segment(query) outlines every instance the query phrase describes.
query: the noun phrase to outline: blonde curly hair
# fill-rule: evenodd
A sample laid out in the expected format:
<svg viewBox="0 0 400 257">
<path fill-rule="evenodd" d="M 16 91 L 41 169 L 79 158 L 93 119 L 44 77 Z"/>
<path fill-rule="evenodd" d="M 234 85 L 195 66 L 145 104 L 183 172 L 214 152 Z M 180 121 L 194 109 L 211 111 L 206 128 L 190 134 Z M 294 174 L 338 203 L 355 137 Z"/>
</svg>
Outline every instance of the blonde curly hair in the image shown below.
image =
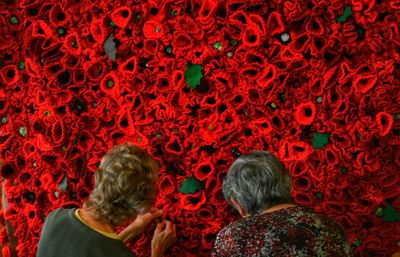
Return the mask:
<svg viewBox="0 0 400 257">
<path fill-rule="evenodd" d="M 109 221 L 113 226 L 121 225 L 136 214 L 142 214 L 148 211 L 155 200 L 156 192 L 156 183 L 159 167 L 157 162 L 142 148 L 129 144 L 115 145 L 102 159 L 100 164 L 94 176 L 94 188 L 89 197 L 88 201 L 84 203 L 83 207 L 94 212 L 99 220 Z"/>
</svg>

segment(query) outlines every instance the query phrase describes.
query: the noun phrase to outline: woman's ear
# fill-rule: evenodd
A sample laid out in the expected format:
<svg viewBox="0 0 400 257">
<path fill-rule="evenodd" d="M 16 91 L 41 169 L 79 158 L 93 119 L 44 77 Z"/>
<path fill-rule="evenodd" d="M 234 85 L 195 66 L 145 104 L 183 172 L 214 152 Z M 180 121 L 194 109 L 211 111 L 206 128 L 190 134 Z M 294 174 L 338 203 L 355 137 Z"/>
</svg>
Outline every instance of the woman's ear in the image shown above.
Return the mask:
<svg viewBox="0 0 400 257">
<path fill-rule="evenodd" d="M 235 198 L 231 197 L 230 200 L 233 205 L 238 211 L 241 216 L 244 217 L 248 216 L 248 215 L 244 208 L 242 208 L 236 200 Z"/>
</svg>

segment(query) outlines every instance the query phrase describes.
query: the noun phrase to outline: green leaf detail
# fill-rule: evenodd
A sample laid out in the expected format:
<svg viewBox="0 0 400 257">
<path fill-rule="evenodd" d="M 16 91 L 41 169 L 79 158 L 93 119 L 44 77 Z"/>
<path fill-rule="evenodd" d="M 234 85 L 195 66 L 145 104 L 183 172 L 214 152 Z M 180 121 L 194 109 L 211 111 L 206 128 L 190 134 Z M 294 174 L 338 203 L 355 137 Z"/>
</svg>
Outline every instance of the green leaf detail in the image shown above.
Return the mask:
<svg viewBox="0 0 400 257">
<path fill-rule="evenodd" d="M 27 134 L 27 129 L 24 127 L 20 127 L 19 132 L 21 135 L 25 137 Z"/>
<path fill-rule="evenodd" d="M 59 28 L 58 31 L 58 33 L 60 36 L 65 35 L 65 29 L 61 28 Z"/>
<path fill-rule="evenodd" d="M 112 88 L 114 85 L 114 81 L 111 79 L 110 78 L 107 82 L 107 86 L 108 88 Z"/>
<path fill-rule="evenodd" d="M 391 205 L 387 205 L 387 206 L 383 208 L 383 220 L 386 222 L 395 222 L 400 221 L 400 217 L 397 211 Z"/>
<path fill-rule="evenodd" d="M 353 243 L 353 245 L 358 246 L 360 246 L 362 244 L 362 240 L 360 239 L 356 239 Z"/>
<path fill-rule="evenodd" d="M 360 136 L 359 132 L 358 133 L 356 130 L 355 135 L 358 142 L 360 140 Z"/>
<path fill-rule="evenodd" d="M 312 141 L 314 149 L 320 149 L 324 147 L 329 141 L 330 134 L 328 133 L 316 133 L 313 135 L 313 139 Z"/>
<path fill-rule="evenodd" d="M 347 168 L 343 167 L 342 169 L 341 167 L 341 172 L 342 174 L 346 174 L 347 172 Z"/>
<path fill-rule="evenodd" d="M 236 46 L 237 45 L 237 41 L 235 40 L 231 40 L 230 44 L 231 42 L 231 45 Z"/>
<path fill-rule="evenodd" d="M 10 19 L 10 23 L 15 25 L 16 24 L 20 23 L 19 22 L 18 17 L 16 16 L 12 16 Z"/>
<path fill-rule="evenodd" d="M 23 61 L 20 61 L 18 64 L 18 68 L 21 70 L 25 68 L 25 65 Z"/>
<path fill-rule="evenodd" d="M 375 215 L 381 217 L 383 216 L 383 208 L 379 207 L 375 212 Z"/>
<path fill-rule="evenodd" d="M 348 18 L 348 17 L 352 15 L 352 10 L 351 6 L 346 6 L 344 12 L 342 16 L 341 14 L 341 16 L 337 18 L 337 22 L 341 23 L 345 22 Z"/>
<path fill-rule="evenodd" d="M 400 118 L 400 113 L 396 113 L 398 114 L 394 114 L 393 117 L 394 120 L 399 120 Z"/>
<path fill-rule="evenodd" d="M 197 87 L 200 83 L 200 81 L 203 76 L 202 72 L 203 68 L 201 65 L 197 64 L 191 64 L 189 63 L 186 68 L 185 72 L 184 73 L 186 79 L 186 83 L 189 84 L 191 89 L 193 89 Z"/>
<path fill-rule="evenodd" d="M 198 180 L 194 177 L 190 177 L 181 183 L 179 190 L 179 191 L 185 194 L 190 194 L 194 193 L 203 188 L 203 184 Z"/>
<path fill-rule="evenodd" d="M 321 104 L 323 101 L 323 100 L 322 96 L 318 96 L 316 99 L 317 103 Z"/>
<path fill-rule="evenodd" d="M 159 133 L 155 135 L 157 138 L 161 138 L 162 136 L 163 135 Z"/>
<path fill-rule="evenodd" d="M 49 110 L 45 110 L 44 112 L 44 116 L 50 116 L 51 112 Z"/>
<path fill-rule="evenodd" d="M 322 193 L 318 192 L 317 191 L 316 196 L 318 199 L 323 199 L 324 197 L 324 195 Z"/>
<path fill-rule="evenodd" d="M 4 124 L 8 123 L 8 117 L 4 116 L 3 118 L 2 116 L 2 123 Z"/>
<path fill-rule="evenodd" d="M 220 51 L 222 50 L 222 46 L 220 42 L 216 42 L 213 46 L 213 48 L 218 49 L 216 50 Z"/>
<path fill-rule="evenodd" d="M 116 26 L 115 22 L 111 21 L 109 24 L 110 26 L 115 27 Z"/>
<path fill-rule="evenodd" d="M 270 105 L 273 109 L 277 108 L 277 106 L 273 101 Z"/>
<path fill-rule="evenodd" d="M 141 136 L 140 138 L 139 136 L 137 139 L 137 142 L 141 142 L 142 140 Z"/>
</svg>

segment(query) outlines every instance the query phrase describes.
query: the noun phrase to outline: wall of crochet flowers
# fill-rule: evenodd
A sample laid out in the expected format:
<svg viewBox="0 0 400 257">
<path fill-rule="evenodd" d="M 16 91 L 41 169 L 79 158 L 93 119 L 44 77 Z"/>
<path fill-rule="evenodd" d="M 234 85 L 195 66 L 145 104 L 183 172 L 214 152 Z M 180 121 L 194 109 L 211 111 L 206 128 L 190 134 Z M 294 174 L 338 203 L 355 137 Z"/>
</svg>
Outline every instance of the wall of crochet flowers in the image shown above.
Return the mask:
<svg viewBox="0 0 400 257">
<path fill-rule="evenodd" d="M 93 173 L 102 155 L 115 144 L 130 142 L 144 147 L 161 161 L 158 207 L 178 225 L 178 239 L 167 256 L 208 256 L 217 232 L 236 217 L 221 194 L 222 180 L 229 166 L 236 157 L 253 149 L 264 149 L 275 153 L 287 166 L 293 177 L 293 193 L 296 201 L 331 216 L 341 224 L 358 256 L 389 256 L 400 249 L 399 199 L 400 137 L 400 27 L 400 2 L 384 0 L 313 0 L 230 1 L 193 0 L 158 1 L 52 0 L 0 1 L 0 156 L 3 161 L 1 172 L 9 208 L 1 213 L 15 228 L 14 236 L 18 239 L 17 251 L 19 256 L 34 256 L 42 225 L 49 212 L 60 207 L 81 206 L 91 190 Z M 141 256 L 149 256 L 152 230 L 131 242 L 131 248 Z M 0 234 L 3 256 L 9 255 L 10 248 L 4 228 Z"/>
</svg>

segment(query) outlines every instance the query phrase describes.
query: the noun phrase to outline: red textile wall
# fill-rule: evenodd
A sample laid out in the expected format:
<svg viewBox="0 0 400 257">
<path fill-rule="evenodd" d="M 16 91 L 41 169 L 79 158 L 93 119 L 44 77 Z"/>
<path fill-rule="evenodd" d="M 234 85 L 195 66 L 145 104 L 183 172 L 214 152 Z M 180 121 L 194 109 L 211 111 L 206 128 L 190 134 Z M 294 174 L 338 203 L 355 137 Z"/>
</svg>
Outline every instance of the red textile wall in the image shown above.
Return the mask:
<svg viewBox="0 0 400 257">
<path fill-rule="evenodd" d="M 235 217 L 221 194 L 221 182 L 230 164 L 236 157 L 253 149 L 264 149 L 274 152 L 289 168 L 293 176 L 294 195 L 297 202 L 333 217 L 342 225 L 359 256 L 389 256 L 400 248 L 399 200 L 400 136 L 400 42 L 399 38 L 400 2 L 385 0 L 325 0 L 217 1 L 175 0 L 171 1 L 41 0 L 2 0 L 0 6 L 0 156 L 3 161 L 1 172 L 10 207 L 3 213 L 16 229 L 19 256 L 34 256 L 42 224 L 47 214 L 58 207 L 78 206 L 87 198 L 92 186 L 92 177 L 101 156 L 114 144 L 128 142 L 143 146 L 162 162 L 158 205 L 178 226 L 178 240 L 167 256 L 208 256 L 217 232 Z M 132 243 L 132 248 L 141 256 L 149 256 L 151 230 Z M 0 234 L 3 256 L 9 254 L 4 228 Z"/>
</svg>

